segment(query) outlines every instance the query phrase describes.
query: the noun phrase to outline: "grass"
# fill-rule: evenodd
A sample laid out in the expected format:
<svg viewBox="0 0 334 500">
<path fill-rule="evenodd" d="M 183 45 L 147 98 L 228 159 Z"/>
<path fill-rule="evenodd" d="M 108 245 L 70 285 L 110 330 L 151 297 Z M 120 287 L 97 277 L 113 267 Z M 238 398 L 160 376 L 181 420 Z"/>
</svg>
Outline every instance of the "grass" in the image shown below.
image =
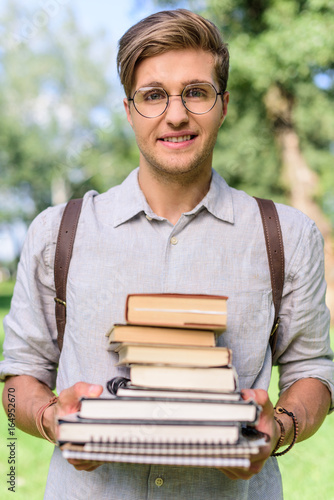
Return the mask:
<svg viewBox="0 0 334 500">
<path fill-rule="evenodd" d="M 10 471 L 10 464 L 8 464 L 9 453 L 10 449 L 7 447 L 9 435 L 7 422 L 7 418 L 1 403 L 0 414 L 0 434 L 1 438 L 0 459 L 0 498 L 3 500 L 24 500 L 28 498 L 31 500 L 43 500 L 44 492 L 50 459 L 52 454 L 53 446 L 49 443 L 41 439 L 36 438 L 22 432 L 18 429 L 15 430 L 16 443 L 15 444 L 15 469 L 16 481 L 15 493 L 8 490 L 7 475 Z M 1 283 L 0 288 L 0 341 L 2 347 L 3 337 L 3 332 L 2 321 L 10 306 L 13 287 L 13 283 Z M 3 390 L 3 384 L 1 384 L 1 394 Z"/>
<path fill-rule="evenodd" d="M 297 444 L 290 452 L 283 456 L 278 458 L 278 460 L 283 480 L 284 500 L 334 500 L 334 489 L 333 458 L 332 458 L 334 446 L 334 413 L 326 418 L 322 426 L 317 433 L 307 440 Z M 272 401 L 275 402 L 277 398 L 278 372 L 274 368 L 269 393 Z M 334 330 L 332 330 L 331 336 L 332 342 L 332 347 L 334 344 Z"/>
<path fill-rule="evenodd" d="M 334 500 L 333 450 L 334 446 L 334 418 L 332 414 L 327 418 L 317 434 L 308 440 L 299 444 L 288 454 L 278 459 L 283 478 L 284 496 L 285 500 Z M 7 490 L 7 473 L 9 472 L 8 455 L 9 448 L 6 447 L 8 435 L 8 428 L 6 416 L 1 404 L 0 415 L 0 434 L 1 438 L 0 465 L 0 499 L 5 500 L 13 499 L 18 500 L 42 500 L 44 492 L 50 459 L 52 454 L 53 446 L 45 441 L 28 435 L 16 429 L 16 489 L 14 494 Z M 13 286 L 13 283 L 1 283 L 0 288 L 0 314 L 1 326 L 3 318 L 9 309 Z M 273 370 L 272 381 L 269 392 L 272 400 L 276 402 L 278 377 L 277 370 Z M 0 341 L 2 346 L 3 336 L 3 329 L 0 325 Z M 334 330 L 332 330 L 331 339 L 334 346 Z"/>
</svg>

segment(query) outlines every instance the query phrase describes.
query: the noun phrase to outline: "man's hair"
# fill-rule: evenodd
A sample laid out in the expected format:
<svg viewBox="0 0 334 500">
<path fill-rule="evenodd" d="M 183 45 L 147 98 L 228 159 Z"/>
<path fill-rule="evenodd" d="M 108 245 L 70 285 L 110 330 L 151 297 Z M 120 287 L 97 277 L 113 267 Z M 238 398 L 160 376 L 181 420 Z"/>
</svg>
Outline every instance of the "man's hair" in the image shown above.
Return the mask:
<svg viewBox="0 0 334 500">
<path fill-rule="evenodd" d="M 229 56 L 227 44 L 223 42 L 220 34 L 217 28 L 213 23 L 199 15 L 184 9 L 179 9 L 158 12 L 145 18 L 130 28 L 122 37 L 119 42 L 119 48 L 117 58 L 117 65 L 119 76 L 127 97 L 130 97 L 134 81 L 134 75 L 136 67 L 141 61 L 147 58 L 165 53 L 171 50 L 194 49 L 201 49 L 212 54 L 214 58 L 215 69 L 220 91 L 225 92 L 228 78 Z"/>
</svg>

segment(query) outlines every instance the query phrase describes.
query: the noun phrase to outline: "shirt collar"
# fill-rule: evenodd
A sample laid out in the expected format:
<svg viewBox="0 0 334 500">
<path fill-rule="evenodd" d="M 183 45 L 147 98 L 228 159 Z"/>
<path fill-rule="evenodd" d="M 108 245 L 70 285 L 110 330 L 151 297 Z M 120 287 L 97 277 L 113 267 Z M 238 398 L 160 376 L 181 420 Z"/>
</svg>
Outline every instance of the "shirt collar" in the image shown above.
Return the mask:
<svg viewBox="0 0 334 500">
<path fill-rule="evenodd" d="M 152 211 L 148 204 L 144 195 L 139 185 L 138 178 L 139 166 L 128 175 L 128 177 L 117 187 L 116 200 L 113 217 L 113 226 L 116 227 L 131 219 L 142 212 L 151 216 Z"/>
<path fill-rule="evenodd" d="M 219 219 L 234 224 L 234 216 L 232 194 L 231 189 L 223 178 L 214 170 L 212 170 L 212 177 L 209 191 L 196 207 L 187 214 L 196 214 L 205 207 L 213 216 Z"/>
<path fill-rule="evenodd" d="M 149 206 L 143 193 L 139 185 L 138 178 L 139 166 L 129 174 L 122 184 L 117 187 L 116 198 L 113 220 L 113 226 L 116 227 L 129 220 L 142 212 L 152 218 L 159 220 L 164 220 L 163 218 L 156 215 Z M 195 215 L 204 208 L 208 210 L 215 217 L 230 223 L 234 224 L 234 215 L 231 189 L 220 175 L 214 170 L 212 170 L 212 177 L 209 191 L 206 195 L 195 208 L 187 213 L 187 215 Z"/>
</svg>

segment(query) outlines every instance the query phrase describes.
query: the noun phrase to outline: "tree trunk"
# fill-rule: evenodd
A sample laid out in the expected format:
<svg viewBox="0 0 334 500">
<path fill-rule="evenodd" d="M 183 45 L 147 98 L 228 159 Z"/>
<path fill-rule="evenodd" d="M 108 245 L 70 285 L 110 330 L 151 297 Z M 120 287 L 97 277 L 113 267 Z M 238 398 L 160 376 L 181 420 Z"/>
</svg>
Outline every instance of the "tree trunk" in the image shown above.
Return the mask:
<svg viewBox="0 0 334 500">
<path fill-rule="evenodd" d="M 282 91 L 279 87 L 275 86 L 268 91 L 265 99 L 268 115 L 273 124 L 277 141 L 281 152 L 283 180 L 289 193 L 291 207 L 292 206 L 299 209 L 315 221 L 324 238 L 325 250 L 325 273 L 327 284 L 327 297 L 326 302 L 331 312 L 332 324 L 334 324 L 334 248 L 331 225 L 322 212 L 320 208 L 314 200 L 318 184 L 318 177 L 316 173 L 309 168 L 301 152 L 298 136 L 293 126 L 292 119 L 293 99 Z"/>
</svg>

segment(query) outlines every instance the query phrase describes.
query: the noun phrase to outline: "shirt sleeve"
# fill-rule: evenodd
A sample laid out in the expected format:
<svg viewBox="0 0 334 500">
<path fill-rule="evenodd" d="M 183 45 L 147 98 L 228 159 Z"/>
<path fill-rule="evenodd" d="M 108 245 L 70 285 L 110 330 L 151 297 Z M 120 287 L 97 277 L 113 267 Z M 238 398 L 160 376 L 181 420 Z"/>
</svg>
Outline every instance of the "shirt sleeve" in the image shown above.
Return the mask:
<svg viewBox="0 0 334 500">
<path fill-rule="evenodd" d="M 332 403 L 331 410 L 334 410 L 334 372 L 333 353 L 330 347 L 330 338 L 329 334 L 330 322 L 330 314 L 325 302 L 326 284 L 324 277 L 324 258 L 323 239 L 314 222 L 304 217 L 302 223 L 303 229 L 296 249 L 287 262 L 286 280 L 280 313 L 281 323 L 278 339 L 276 358 L 280 374 L 279 389 L 282 393 L 296 381 L 303 378 L 315 378 L 321 380 L 328 388 L 332 395 Z M 287 234 L 287 239 L 292 238 L 293 234 Z"/>
<path fill-rule="evenodd" d="M 5 360 L 0 363 L 0 381 L 4 380 L 6 376 L 17 375 L 28 375 L 33 376 L 53 389 L 55 385 L 59 353 L 57 342 L 57 336 L 54 299 L 55 293 L 53 264 L 56 245 L 56 241 L 61 214 L 64 206 L 60 206 L 43 211 L 33 222 L 30 227 L 22 251 L 10 311 L 4 321 L 5 338 L 3 352 Z"/>
</svg>

